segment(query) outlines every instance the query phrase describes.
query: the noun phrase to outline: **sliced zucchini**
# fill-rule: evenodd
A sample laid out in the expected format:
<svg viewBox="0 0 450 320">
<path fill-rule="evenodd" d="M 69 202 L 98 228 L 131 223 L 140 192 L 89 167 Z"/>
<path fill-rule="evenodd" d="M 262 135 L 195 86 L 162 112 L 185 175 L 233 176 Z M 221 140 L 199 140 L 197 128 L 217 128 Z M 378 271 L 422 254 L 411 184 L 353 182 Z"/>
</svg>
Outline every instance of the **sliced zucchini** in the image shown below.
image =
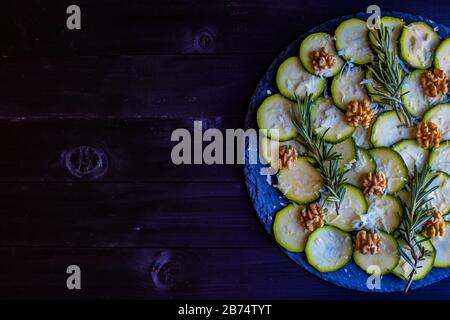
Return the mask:
<svg viewBox="0 0 450 320">
<path fill-rule="evenodd" d="M 356 64 L 367 64 L 373 60 L 374 56 L 370 48 L 368 37 L 368 30 L 366 22 L 355 18 L 351 18 L 341 23 L 337 28 L 335 32 L 336 43 L 336 47 L 340 56 L 342 56 L 346 59 Z"/>
<path fill-rule="evenodd" d="M 279 158 L 279 148 L 283 145 L 288 146 L 292 145 L 297 152 L 298 155 L 302 155 L 306 152 L 304 148 L 297 140 L 291 140 L 280 142 L 276 140 L 272 140 L 264 136 L 261 140 L 261 154 L 266 163 L 270 164 L 272 168 L 276 170 L 280 167 Z"/>
<path fill-rule="evenodd" d="M 350 261 L 352 253 L 352 242 L 349 234 L 338 229 L 332 226 L 326 226 L 317 229 L 312 233 L 311 233 L 307 241 L 305 251 L 308 262 L 316 269 L 321 272 L 330 272 L 335 271 L 343 267 Z"/>
<path fill-rule="evenodd" d="M 299 157 L 290 168 L 286 167 L 280 169 L 278 176 L 278 187 L 289 200 L 302 204 L 312 202 L 319 198 L 323 182 L 319 173 L 309 161 L 308 157 Z"/>
<path fill-rule="evenodd" d="M 405 23 L 402 19 L 388 16 L 385 16 L 380 19 L 381 24 L 388 29 L 388 30 L 390 37 L 390 48 L 393 49 L 397 50 L 397 47 L 398 41 L 402 32 L 403 27 Z M 370 31 L 369 34 L 369 40 L 372 45 L 374 45 L 377 43 L 374 36 Z"/>
<path fill-rule="evenodd" d="M 423 247 L 431 253 L 418 263 L 418 267 L 414 276 L 412 280 L 419 280 L 425 277 L 431 270 L 433 266 L 435 258 L 436 253 L 434 248 L 429 240 L 422 242 Z M 404 258 L 400 257 L 399 262 L 392 272 L 397 276 L 403 280 L 407 280 L 409 276 L 412 271 L 412 267 L 408 264 Z M 397 239 L 399 247 L 402 247 L 409 257 L 411 258 L 411 255 L 407 245 L 403 239 Z M 425 239 L 422 236 L 418 236 L 419 240 Z"/>
<path fill-rule="evenodd" d="M 436 252 L 436 255 L 434 263 L 434 267 L 441 268 L 446 268 L 450 267 L 450 222 L 446 222 L 446 230 L 443 236 L 435 238 L 430 240 Z"/>
<path fill-rule="evenodd" d="M 356 67 L 350 68 L 345 68 L 340 74 L 335 76 L 332 81 L 331 90 L 333 100 L 336 106 L 343 110 L 347 109 L 349 103 L 354 100 L 361 101 L 368 99 L 368 96 L 363 82 L 365 75 L 364 71 L 360 67 Z"/>
<path fill-rule="evenodd" d="M 426 69 L 432 66 L 434 53 L 439 44 L 440 40 L 439 35 L 427 24 L 423 22 L 415 22 L 403 27 L 403 31 L 400 38 L 400 52 L 402 59 L 412 67 L 422 69 Z"/>
<path fill-rule="evenodd" d="M 406 184 L 408 180 L 408 170 L 405 163 L 399 153 L 391 149 L 385 147 L 375 148 L 376 149 L 369 150 L 370 154 L 376 162 L 377 170 L 383 172 L 385 175 L 387 180 L 386 193 L 393 193 L 398 191 L 402 189 Z"/>
<path fill-rule="evenodd" d="M 291 204 L 276 213 L 274 221 L 273 229 L 275 238 L 278 244 L 289 251 L 294 252 L 303 252 L 304 250 L 307 238 L 310 232 L 306 229 L 304 227 L 299 218 L 300 214 L 300 210 L 304 207 Z"/>
<path fill-rule="evenodd" d="M 322 210 L 327 224 L 337 227 L 342 230 L 347 232 L 351 231 L 360 224 L 360 215 L 366 214 L 368 207 L 366 200 L 361 190 L 351 185 L 347 184 L 345 186 L 345 195 L 339 209 L 339 214 L 336 213 L 336 208 L 335 203 L 321 199 Z"/>
<path fill-rule="evenodd" d="M 370 127 L 366 129 L 361 126 L 358 126 L 354 132 L 352 136 L 357 146 L 366 149 L 372 148 L 372 144 L 370 140 L 371 134 L 370 135 L 371 129 Z"/>
<path fill-rule="evenodd" d="M 300 46 L 300 59 L 303 65 L 308 72 L 324 77 L 330 77 L 336 75 L 341 69 L 345 62 L 337 55 L 332 36 L 326 33 L 313 33 L 307 37 L 303 40 Z M 321 50 L 319 49 L 324 48 L 331 54 L 336 58 L 336 65 L 330 69 L 326 69 L 322 71 L 316 71 L 313 66 L 311 60 L 310 56 L 313 51 Z"/>
<path fill-rule="evenodd" d="M 414 130 L 412 127 L 408 128 L 400 121 L 395 111 L 386 111 L 379 114 L 374 122 L 372 126 L 371 133 L 371 140 L 372 144 L 376 147 L 386 147 L 390 146 L 399 141 L 405 139 L 410 139 L 414 138 Z"/>
<path fill-rule="evenodd" d="M 428 158 L 429 151 L 422 148 L 420 144 L 416 140 L 410 139 L 406 139 L 408 140 L 403 140 L 395 144 L 392 148 L 400 154 L 404 161 L 408 169 L 409 175 L 413 176 L 415 168 L 416 168 L 421 172 Z"/>
<path fill-rule="evenodd" d="M 411 192 L 405 188 L 394 194 L 402 201 L 403 204 L 408 204 L 409 206 L 411 199 Z"/>
<path fill-rule="evenodd" d="M 317 99 L 311 109 L 311 118 L 315 133 L 319 135 L 323 135 L 327 129 L 328 130 L 323 139 L 328 142 L 335 143 L 341 142 L 351 136 L 355 129 L 346 122 L 345 115 L 342 111 L 337 108 L 330 97 L 322 97 Z"/>
<path fill-rule="evenodd" d="M 434 66 L 442 70 L 448 75 L 450 74 L 450 37 L 442 42 L 441 43 L 436 50 L 434 61 Z"/>
<path fill-rule="evenodd" d="M 431 169 L 444 172 L 448 174 L 450 174 L 450 141 L 443 141 L 445 142 L 441 142 L 440 146 L 438 148 L 432 149 L 434 150 L 430 153 L 429 160 L 429 164 L 431 168 Z"/>
<path fill-rule="evenodd" d="M 345 175 L 347 182 L 359 188 L 363 188 L 362 183 L 365 176 L 370 172 L 376 172 L 376 163 L 367 150 L 361 148 L 357 148 L 356 155 L 356 159 L 350 162 L 346 168 L 350 170 L 348 170 Z"/>
<path fill-rule="evenodd" d="M 340 160 L 339 161 L 339 168 L 344 169 L 346 165 L 347 165 L 356 158 L 356 146 L 352 138 L 348 138 L 348 139 L 334 145 L 333 150 L 333 151 L 338 153 L 342 156 Z"/>
<path fill-rule="evenodd" d="M 299 57 L 290 57 L 283 62 L 278 69 L 276 79 L 277 86 L 282 95 L 294 101 L 296 94 L 302 101 L 307 94 L 312 94 L 313 99 L 317 98 L 324 91 L 326 83 L 326 79 L 324 79 L 307 72 L 301 63 Z"/>
<path fill-rule="evenodd" d="M 400 257 L 398 251 L 398 246 L 397 242 L 394 237 L 384 232 L 379 232 L 381 240 L 381 247 L 379 252 L 375 254 L 370 254 L 364 255 L 359 251 L 355 249 L 353 251 L 353 257 L 356 264 L 362 269 L 367 272 L 368 272 L 370 266 L 376 266 L 380 268 L 381 275 L 387 274 L 396 267 L 399 261 Z"/>
<path fill-rule="evenodd" d="M 403 104 L 410 114 L 418 118 L 422 118 L 424 112 L 428 110 L 432 106 L 440 102 L 442 102 L 446 95 L 439 95 L 436 97 L 429 97 L 425 95 L 420 83 L 421 75 L 427 70 L 415 70 L 404 79 L 401 89 L 402 99 Z"/>
<path fill-rule="evenodd" d="M 386 195 L 378 196 L 372 195 L 366 198 L 369 206 L 368 209 L 367 214 L 361 216 L 361 227 L 373 230 L 374 229 L 378 229 L 389 233 L 393 233 L 396 228 L 400 225 L 403 213 L 402 209 L 402 205 L 400 201 L 397 197 L 390 195 L 384 194 Z"/>
<path fill-rule="evenodd" d="M 450 104 L 439 104 L 426 111 L 423 117 L 423 121 L 435 123 L 439 128 L 441 132 L 443 140 L 450 140 Z"/>
<path fill-rule="evenodd" d="M 281 141 L 285 141 L 293 138 L 298 134 L 291 120 L 291 113 L 290 111 L 292 102 L 285 98 L 279 94 L 274 94 L 263 101 L 257 112 L 257 122 L 260 129 L 266 129 L 267 132 L 263 131 L 269 138 Z"/>
<path fill-rule="evenodd" d="M 376 103 L 380 103 L 380 99 L 378 97 L 374 96 L 376 93 L 376 89 L 381 89 L 381 87 L 377 81 L 375 80 L 371 71 L 367 69 L 365 72 L 365 82 L 364 80 L 366 90 L 372 101 Z"/>
<path fill-rule="evenodd" d="M 440 211 L 443 215 L 447 215 L 450 211 L 450 176 L 443 172 L 436 172 L 437 178 L 433 182 L 433 186 L 437 186 L 439 187 L 428 196 L 431 198 L 430 205 Z"/>
</svg>

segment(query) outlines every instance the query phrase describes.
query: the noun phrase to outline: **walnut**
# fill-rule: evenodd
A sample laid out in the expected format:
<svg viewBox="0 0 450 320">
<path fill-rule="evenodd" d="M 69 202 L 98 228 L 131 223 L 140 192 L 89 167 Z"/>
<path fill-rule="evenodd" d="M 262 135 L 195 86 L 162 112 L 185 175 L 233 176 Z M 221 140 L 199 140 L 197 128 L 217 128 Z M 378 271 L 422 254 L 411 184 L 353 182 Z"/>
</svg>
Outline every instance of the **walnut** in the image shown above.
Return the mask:
<svg viewBox="0 0 450 320">
<path fill-rule="evenodd" d="M 381 246 L 382 242 L 380 237 L 378 233 L 367 231 L 366 230 L 362 230 L 357 233 L 355 245 L 355 249 L 362 253 L 362 254 L 367 255 L 369 254 L 373 255 L 377 253 L 381 250 Z"/>
<path fill-rule="evenodd" d="M 380 171 L 380 172 L 375 173 L 373 172 L 369 172 L 367 176 L 365 178 L 363 182 L 363 186 L 364 188 L 363 193 L 366 195 L 376 194 L 377 195 L 382 195 L 386 189 L 387 183 L 386 177 L 384 173 Z"/>
<path fill-rule="evenodd" d="M 331 54 L 329 52 L 326 48 L 323 47 L 318 50 L 315 50 L 310 53 L 310 58 L 315 71 L 321 71 L 334 67 L 336 64 L 336 58 Z"/>
<path fill-rule="evenodd" d="M 309 204 L 308 206 L 301 209 L 300 214 L 300 221 L 305 228 L 309 231 L 313 231 L 318 228 L 323 227 L 324 223 L 323 215 L 321 207 L 318 204 L 314 203 L 313 204 Z"/>
<path fill-rule="evenodd" d="M 424 225 L 424 228 L 428 237 L 435 238 L 439 236 L 443 236 L 445 233 L 445 228 L 446 226 L 445 221 L 441 213 L 437 210 L 434 210 L 429 213 L 433 215 Z"/>
<path fill-rule="evenodd" d="M 424 72 L 421 76 L 420 81 L 422 88 L 426 96 L 432 97 L 436 97 L 440 94 L 445 95 L 448 91 L 448 77 L 444 71 L 440 69 L 436 69 Z"/>
<path fill-rule="evenodd" d="M 279 155 L 280 163 L 281 167 L 286 167 L 286 165 L 289 169 L 297 158 L 297 152 L 295 148 L 291 145 L 285 146 L 287 145 L 281 145 L 279 149 Z"/>
<path fill-rule="evenodd" d="M 425 149 L 435 146 L 435 147 L 439 147 L 440 143 L 442 139 L 442 134 L 440 129 L 435 123 L 431 122 L 421 122 L 418 126 L 416 136 L 417 140 L 421 146 Z"/>
<path fill-rule="evenodd" d="M 359 123 L 365 128 L 369 127 L 374 115 L 370 104 L 369 100 L 366 99 L 362 101 L 351 101 L 348 106 L 346 113 L 346 120 L 352 127 L 357 127 Z"/>
</svg>

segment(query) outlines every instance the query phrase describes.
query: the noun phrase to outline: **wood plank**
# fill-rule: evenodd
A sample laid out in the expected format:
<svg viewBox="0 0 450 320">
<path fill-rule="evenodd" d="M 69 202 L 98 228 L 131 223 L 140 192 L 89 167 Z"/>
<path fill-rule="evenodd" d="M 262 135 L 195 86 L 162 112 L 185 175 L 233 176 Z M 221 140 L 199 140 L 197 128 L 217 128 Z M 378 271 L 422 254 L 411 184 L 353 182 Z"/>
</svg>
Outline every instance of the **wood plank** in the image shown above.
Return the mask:
<svg viewBox="0 0 450 320">
<path fill-rule="evenodd" d="M 108 156 L 109 170 L 95 181 L 114 181 L 127 182 L 143 181 L 147 182 L 170 181 L 242 181 L 243 175 L 243 167 L 236 165 L 174 165 L 171 159 L 171 151 L 176 142 L 171 141 L 172 132 L 178 128 L 186 128 L 192 132 L 195 120 L 202 121 L 204 130 L 211 128 L 225 129 L 242 127 L 243 118 L 229 118 L 219 117 L 211 118 L 197 117 L 199 118 L 167 119 L 152 118 L 127 120 L 113 119 L 96 120 L 72 119 L 4 120 L 0 122 L 0 134 L 3 144 L 3 151 L 0 160 L 0 181 L 79 181 L 66 170 L 65 153 L 77 146 L 90 146 L 103 150 Z"/>
<path fill-rule="evenodd" d="M 192 299 L 381 299 L 380 295 L 347 290 L 325 282 L 304 271 L 276 248 L 258 249 L 207 249 L 125 248 L 121 249 L 79 248 L 11 248 L 0 248 L 2 259 L 0 265 L 0 298 L 65 298 L 70 299 L 89 298 Z M 410 292 L 406 295 L 402 293 L 382 295 L 384 299 L 408 299 L 434 297 L 441 299 L 450 299 L 448 288 L 450 279 L 446 279 L 434 285 Z M 66 268 L 70 265 L 78 265 L 81 269 L 81 290 L 67 290 L 66 285 Z"/>
<path fill-rule="evenodd" d="M 238 183 L 79 183 L 1 183 L 0 190 L 2 197 L 2 206 L 0 206 L 0 246 L 79 246 L 122 247 L 126 246 L 149 247 L 273 247 L 274 245 L 260 223 L 248 198 L 245 185 Z"/>
<path fill-rule="evenodd" d="M 236 116 L 244 117 L 251 96 L 259 79 L 272 60 L 272 55 L 257 55 L 179 56 L 97 57 L 58 57 L 48 58 L 26 57 L 2 59 L 0 71 L 4 80 L 0 89 L 0 118 L 19 118 L 74 117 L 91 119 L 101 117 L 139 118 L 152 117 L 170 118 L 177 117 L 213 117 Z"/>
<path fill-rule="evenodd" d="M 331 7 L 328 2 L 305 0 L 300 3 L 296 0 L 271 1 L 267 0 L 233 1 L 224 0 L 214 1 L 185 0 L 181 1 L 136 1 L 102 0 L 98 1 L 80 0 L 76 1 L 82 11 L 82 27 L 80 31 L 71 31 L 66 28 L 66 7 L 73 3 L 68 0 L 29 1 L 16 0 L 3 6 L 1 13 L 0 35 L 2 39 L 0 50 L 1 56 L 26 55 L 98 55 L 174 53 L 187 54 L 199 54 L 249 52 L 278 52 L 299 35 L 311 28 L 325 21 L 342 15 L 366 10 L 373 2 L 366 0 L 361 1 L 343 0 Z M 404 2 L 382 1 L 377 2 L 383 10 L 406 11 L 427 17 L 450 26 L 450 19 L 447 14 L 448 4 L 447 0 L 433 1 L 433 5 L 424 5 L 422 0 L 410 0 L 406 8 Z"/>
</svg>

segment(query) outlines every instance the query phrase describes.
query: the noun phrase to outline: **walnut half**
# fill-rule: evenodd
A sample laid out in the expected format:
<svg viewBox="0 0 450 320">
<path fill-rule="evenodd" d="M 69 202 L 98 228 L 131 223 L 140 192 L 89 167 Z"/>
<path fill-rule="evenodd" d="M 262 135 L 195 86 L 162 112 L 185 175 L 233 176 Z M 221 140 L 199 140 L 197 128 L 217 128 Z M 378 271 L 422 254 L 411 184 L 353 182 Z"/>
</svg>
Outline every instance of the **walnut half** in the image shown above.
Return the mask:
<svg viewBox="0 0 450 320">
<path fill-rule="evenodd" d="M 382 242 L 380 237 L 378 233 L 371 232 L 371 231 L 362 230 L 357 233 L 355 244 L 355 249 L 362 253 L 362 254 L 367 255 L 369 254 L 372 255 L 376 254 L 381 250 L 381 246 Z"/>
<path fill-rule="evenodd" d="M 336 58 L 324 47 L 323 47 L 318 50 L 315 50 L 310 53 L 310 57 L 314 70 L 319 71 L 321 71 L 332 68 L 336 65 Z"/>
<path fill-rule="evenodd" d="M 369 100 L 366 99 L 362 101 L 351 101 L 348 105 L 346 113 L 346 121 L 352 126 L 356 128 L 360 122 L 363 128 L 367 128 L 369 127 L 374 115 L 370 104 Z"/>
<path fill-rule="evenodd" d="M 384 173 L 380 171 L 380 172 L 375 173 L 373 172 L 369 172 L 367 176 L 365 178 L 363 182 L 363 187 L 364 187 L 363 191 L 364 195 L 369 195 L 373 194 L 378 195 L 382 195 L 384 192 L 387 186 L 387 181 L 386 177 Z"/>
<path fill-rule="evenodd" d="M 441 94 L 441 95 L 445 95 L 448 91 L 448 77 L 443 70 L 437 68 L 433 70 L 422 73 L 420 79 L 420 83 L 425 94 L 430 97 L 436 97 Z"/>
<path fill-rule="evenodd" d="M 313 203 L 301 209 L 300 214 L 300 221 L 305 228 L 306 229 L 311 232 L 318 228 L 322 227 L 324 224 L 323 214 L 321 208 L 318 204 L 314 203 Z"/>
<path fill-rule="evenodd" d="M 290 168 L 297 158 L 297 152 L 295 148 L 291 145 L 285 146 L 287 145 L 281 145 L 279 148 L 279 163 L 281 167 L 286 167 Z"/>
<path fill-rule="evenodd" d="M 423 147 L 421 148 L 427 149 L 431 147 L 439 147 L 440 143 L 442 139 L 442 134 L 440 129 L 435 123 L 431 122 L 422 122 L 418 124 L 416 136 L 418 143 Z"/>
<path fill-rule="evenodd" d="M 445 228 L 446 226 L 444 218 L 443 218 L 441 213 L 437 210 L 433 210 L 431 213 L 433 216 L 424 224 L 424 228 L 428 237 L 433 238 L 435 238 L 439 236 L 443 236 L 445 233 Z"/>
</svg>

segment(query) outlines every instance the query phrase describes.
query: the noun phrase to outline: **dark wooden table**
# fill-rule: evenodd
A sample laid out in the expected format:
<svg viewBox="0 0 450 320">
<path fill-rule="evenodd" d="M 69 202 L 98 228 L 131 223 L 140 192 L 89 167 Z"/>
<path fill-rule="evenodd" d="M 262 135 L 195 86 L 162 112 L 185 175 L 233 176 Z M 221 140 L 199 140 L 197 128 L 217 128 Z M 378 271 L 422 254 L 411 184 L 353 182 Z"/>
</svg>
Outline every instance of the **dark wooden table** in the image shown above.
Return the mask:
<svg viewBox="0 0 450 320">
<path fill-rule="evenodd" d="M 133 298 L 157 299 L 174 298 L 324 299 L 419 298 L 450 298 L 450 279 L 412 293 L 380 296 L 349 291 L 324 282 L 305 272 L 279 250 L 260 225 L 248 198 L 241 166 L 175 166 L 170 162 L 171 132 L 177 128 L 192 128 L 194 120 L 202 120 L 206 128 L 242 128 L 247 105 L 258 80 L 272 60 L 289 42 L 312 27 L 331 18 L 365 9 L 372 1 L 237 1 L 47 1 L 3 1 L 0 13 L 0 136 L 2 147 L 0 158 L 1 205 L 0 210 L 0 298 Z M 110 167 L 103 176 L 90 179 L 77 179 L 68 172 L 64 159 L 69 150 L 82 144 L 106 151 Z M 423 15 L 450 26 L 449 1 L 411 1 L 395 4 L 391 1 L 377 1 L 383 10 L 406 11 Z M 66 27 L 66 7 L 73 3 L 79 5 L 82 13 L 82 30 L 70 32 Z M 82 269 L 82 289 L 70 291 L 66 287 L 66 268 L 74 263 Z"/>
</svg>

